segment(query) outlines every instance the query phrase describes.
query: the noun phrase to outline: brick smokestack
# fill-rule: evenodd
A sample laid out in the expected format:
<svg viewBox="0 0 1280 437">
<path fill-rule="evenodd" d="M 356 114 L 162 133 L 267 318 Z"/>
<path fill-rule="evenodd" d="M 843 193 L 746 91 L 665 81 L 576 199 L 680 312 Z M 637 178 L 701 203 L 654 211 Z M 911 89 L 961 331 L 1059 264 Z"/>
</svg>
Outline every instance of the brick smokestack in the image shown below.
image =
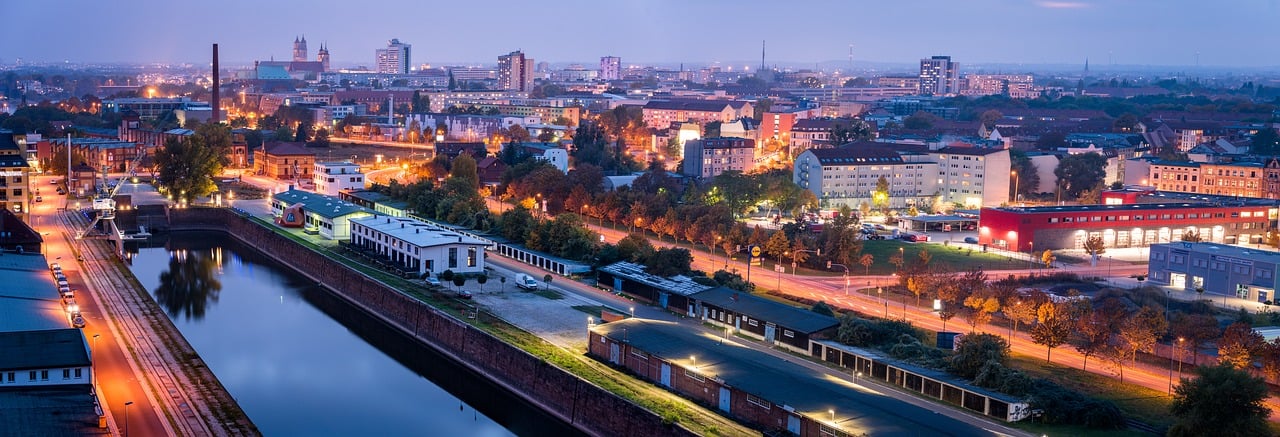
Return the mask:
<svg viewBox="0 0 1280 437">
<path fill-rule="evenodd" d="M 212 81 L 213 83 L 211 100 L 212 113 L 210 122 L 216 124 L 220 122 L 220 88 L 219 65 L 219 61 L 218 44 L 212 44 Z"/>
</svg>

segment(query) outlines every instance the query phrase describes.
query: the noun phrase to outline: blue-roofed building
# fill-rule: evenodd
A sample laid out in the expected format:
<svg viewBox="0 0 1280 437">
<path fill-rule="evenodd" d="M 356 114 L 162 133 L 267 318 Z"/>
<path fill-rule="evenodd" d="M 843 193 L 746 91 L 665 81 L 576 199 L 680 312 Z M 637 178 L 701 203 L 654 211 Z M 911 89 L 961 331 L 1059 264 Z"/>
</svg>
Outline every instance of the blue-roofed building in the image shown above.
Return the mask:
<svg viewBox="0 0 1280 437">
<path fill-rule="evenodd" d="M 375 215 L 373 210 L 330 196 L 299 190 L 290 190 L 280 193 L 273 194 L 271 198 L 271 208 L 276 217 L 285 218 L 290 222 L 294 220 L 287 215 L 298 214 L 305 230 L 315 232 L 325 238 L 333 240 L 347 240 L 351 238 L 350 220 Z"/>
</svg>

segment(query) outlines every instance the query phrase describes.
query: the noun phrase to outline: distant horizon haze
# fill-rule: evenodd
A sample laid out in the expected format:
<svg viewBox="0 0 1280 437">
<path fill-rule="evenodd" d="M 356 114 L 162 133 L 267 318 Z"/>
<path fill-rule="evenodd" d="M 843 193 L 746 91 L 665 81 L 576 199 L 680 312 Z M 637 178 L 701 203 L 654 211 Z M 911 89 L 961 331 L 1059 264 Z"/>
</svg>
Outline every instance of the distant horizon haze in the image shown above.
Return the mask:
<svg viewBox="0 0 1280 437">
<path fill-rule="evenodd" d="M 38 63 L 208 63 L 211 43 L 219 43 L 224 63 L 248 64 L 252 60 L 291 60 L 293 38 L 306 36 L 311 61 L 323 43 L 329 48 L 334 66 L 373 66 L 374 52 L 393 38 L 412 45 L 412 65 L 495 64 L 497 56 L 519 49 L 536 60 L 595 68 L 600 56 L 620 56 L 625 64 L 717 63 L 756 70 L 760 63 L 761 41 L 765 42 L 765 64 L 806 68 L 847 63 L 852 51 L 854 70 L 865 70 L 868 64 L 909 66 L 932 55 L 950 55 L 965 70 L 974 65 L 1080 66 L 1088 60 L 1091 68 L 1129 67 L 1280 69 L 1280 58 L 1267 48 L 1275 39 L 1270 30 L 1280 14 L 1280 0 L 1239 0 L 1224 4 L 1191 0 L 1089 0 L 1067 1 L 1027 0 L 911 0 L 901 3 L 825 0 L 786 2 L 755 0 L 686 2 L 679 0 L 562 1 L 554 7 L 526 2 L 449 3 L 394 1 L 354 9 L 349 2 L 321 0 L 304 3 L 229 0 L 215 4 L 146 0 L 121 3 L 86 0 L 50 0 L 6 4 L 6 16 L 17 18 L 0 29 L 0 64 L 11 65 L 18 59 Z"/>
</svg>

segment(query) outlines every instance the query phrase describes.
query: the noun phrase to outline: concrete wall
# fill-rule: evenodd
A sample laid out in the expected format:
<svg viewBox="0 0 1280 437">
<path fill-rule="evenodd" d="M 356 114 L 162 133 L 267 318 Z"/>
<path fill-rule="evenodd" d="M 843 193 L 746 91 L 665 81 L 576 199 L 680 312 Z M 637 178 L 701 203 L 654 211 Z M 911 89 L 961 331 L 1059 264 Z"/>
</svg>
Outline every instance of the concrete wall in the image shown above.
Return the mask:
<svg viewBox="0 0 1280 437">
<path fill-rule="evenodd" d="M 326 286 L 328 290 L 362 308 L 396 328 L 412 336 L 425 346 L 435 348 L 551 414 L 589 434 L 616 436 L 693 436 L 690 431 L 677 425 L 664 424 L 660 416 L 504 342 L 453 317 L 371 279 L 341 264 L 321 256 L 291 240 L 225 209 L 197 209 L 172 210 L 170 230 L 199 229 L 222 230 Z"/>
</svg>

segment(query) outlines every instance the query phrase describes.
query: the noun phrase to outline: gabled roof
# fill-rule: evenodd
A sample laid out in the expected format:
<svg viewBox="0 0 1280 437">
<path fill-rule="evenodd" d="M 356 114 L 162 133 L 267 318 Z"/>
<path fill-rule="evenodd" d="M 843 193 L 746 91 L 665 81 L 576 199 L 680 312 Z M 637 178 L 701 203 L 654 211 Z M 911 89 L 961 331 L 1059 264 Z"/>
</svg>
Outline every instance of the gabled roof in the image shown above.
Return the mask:
<svg viewBox="0 0 1280 437">
<path fill-rule="evenodd" d="M 0 370 L 14 370 L 79 367 L 90 366 L 90 361 L 83 335 L 78 328 L 31 331 L 0 332 L 0 351 L 4 351 L 0 356 Z"/>
<path fill-rule="evenodd" d="M 766 299 L 747 293 L 723 287 L 717 287 L 690 295 L 693 299 L 718 306 L 762 321 L 769 322 L 804 333 L 810 334 L 839 325 L 839 321 L 832 317 Z"/>
</svg>

